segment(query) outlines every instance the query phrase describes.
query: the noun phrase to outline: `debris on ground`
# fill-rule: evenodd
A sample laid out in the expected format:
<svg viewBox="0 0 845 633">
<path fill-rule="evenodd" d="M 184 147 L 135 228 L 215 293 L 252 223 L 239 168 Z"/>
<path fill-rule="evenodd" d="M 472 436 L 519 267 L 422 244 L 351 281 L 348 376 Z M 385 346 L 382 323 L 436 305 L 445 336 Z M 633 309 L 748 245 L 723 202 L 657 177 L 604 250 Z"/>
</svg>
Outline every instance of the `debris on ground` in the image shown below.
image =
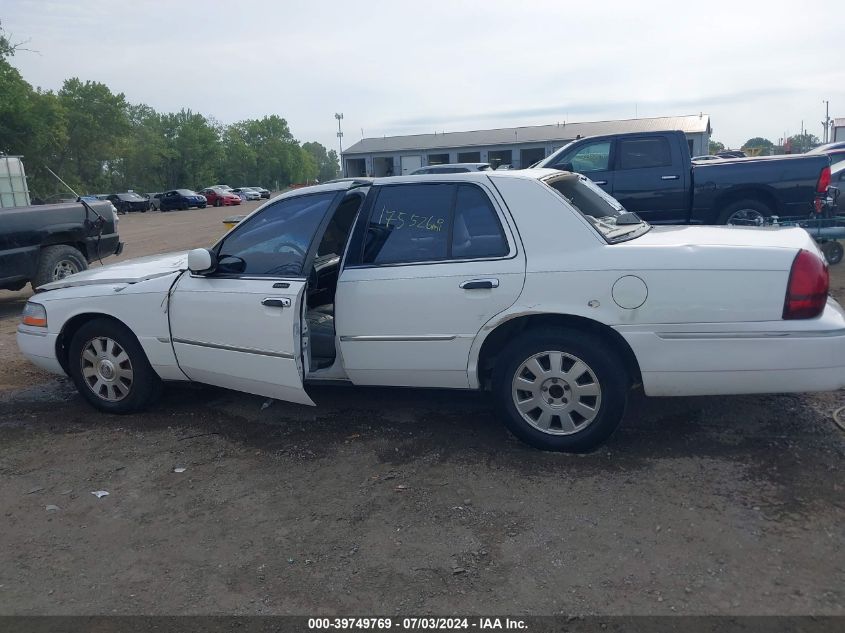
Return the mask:
<svg viewBox="0 0 845 633">
<path fill-rule="evenodd" d="M 45 507 L 46 512 L 55 512 L 59 510 L 60 508 L 56 505 L 50 504 Z"/>
<path fill-rule="evenodd" d="M 108 491 L 102 490 L 98 490 L 96 491 L 92 491 L 91 493 L 99 499 L 103 497 L 107 496 L 110 494 Z"/>
<path fill-rule="evenodd" d="M 172 471 L 175 473 L 184 473 L 186 470 L 186 468 L 184 467 L 177 467 Z"/>
</svg>

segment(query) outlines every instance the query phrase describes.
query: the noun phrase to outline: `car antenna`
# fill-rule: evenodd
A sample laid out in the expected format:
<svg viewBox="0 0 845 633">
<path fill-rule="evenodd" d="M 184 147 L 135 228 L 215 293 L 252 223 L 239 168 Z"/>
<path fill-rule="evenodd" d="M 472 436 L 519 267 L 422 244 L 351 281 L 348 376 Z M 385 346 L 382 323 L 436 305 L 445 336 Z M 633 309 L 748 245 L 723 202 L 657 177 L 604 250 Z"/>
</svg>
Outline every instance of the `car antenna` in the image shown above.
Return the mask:
<svg viewBox="0 0 845 633">
<path fill-rule="evenodd" d="M 97 231 L 97 243 L 96 247 L 97 257 L 102 267 L 103 265 L 102 256 L 100 250 L 100 243 L 103 230 L 107 221 L 102 215 L 95 210 L 69 185 L 45 164 L 45 169 L 52 175 L 73 194 L 86 210 L 86 222 L 90 229 Z M 96 216 L 97 220 L 91 221 L 88 216 L 89 212 Z"/>
</svg>

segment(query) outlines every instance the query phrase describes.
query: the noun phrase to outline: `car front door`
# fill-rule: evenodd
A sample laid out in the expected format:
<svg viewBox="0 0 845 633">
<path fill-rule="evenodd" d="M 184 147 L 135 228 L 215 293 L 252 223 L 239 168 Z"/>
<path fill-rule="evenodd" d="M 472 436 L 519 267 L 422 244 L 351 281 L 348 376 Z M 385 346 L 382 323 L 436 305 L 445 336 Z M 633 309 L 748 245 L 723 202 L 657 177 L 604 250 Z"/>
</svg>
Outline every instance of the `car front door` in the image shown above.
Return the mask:
<svg viewBox="0 0 845 633">
<path fill-rule="evenodd" d="M 318 228 L 339 195 L 333 191 L 283 198 L 237 226 L 215 247 L 217 266 L 214 272 L 204 275 L 184 273 L 175 287 L 169 306 L 172 342 L 180 368 L 193 380 L 236 390 L 303 404 L 314 404 L 303 389 L 303 379 L 307 369 L 302 352 L 302 312 L 307 282 L 303 272 Z"/>
<path fill-rule="evenodd" d="M 355 384 L 468 388 L 468 357 L 473 340 L 487 321 L 514 303 L 522 290 L 525 274 L 525 257 L 501 200 L 489 180 L 468 182 L 405 183 L 373 186 L 353 233 L 337 288 L 335 300 L 335 325 L 346 375 Z"/>
<path fill-rule="evenodd" d="M 552 168 L 580 173 L 588 177 L 608 193 L 612 192 L 614 184 L 614 176 L 611 165 L 613 142 L 609 139 L 598 139 L 594 141 L 581 144 L 562 154 L 554 164 L 548 166 Z"/>
<path fill-rule="evenodd" d="M 612 195 L 629 211 L 635 212 L 649 222 L 678 222 L 686 218 L 688 194 L 686 171 L 681 169 L 683 162 L 679 150 L 673 147 L 665 136 L 656 135 L 617 139 L 614 161 L 615 168 Z"/>
</svg>

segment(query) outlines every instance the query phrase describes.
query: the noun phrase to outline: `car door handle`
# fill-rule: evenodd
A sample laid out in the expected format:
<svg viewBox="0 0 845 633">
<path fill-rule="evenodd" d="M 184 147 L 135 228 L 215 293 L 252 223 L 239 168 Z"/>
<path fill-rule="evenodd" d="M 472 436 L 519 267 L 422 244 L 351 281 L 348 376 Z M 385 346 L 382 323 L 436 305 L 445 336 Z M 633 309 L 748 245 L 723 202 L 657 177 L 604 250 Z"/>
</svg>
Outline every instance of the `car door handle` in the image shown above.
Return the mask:
<svg viewBox="0 0 845 633">
<path fill-rule="evenodd" d="M 601 181 L 592 181 L 597 185 L 606 185 L 608 181 L 604 180 L 599 180 Z"/>
<path fill-rule="evenodd" d="M 662 177 L 661 175 L 661 180 L 667 181 L 668 180 L 678 180 L 680 176 L 676 175 L 663 175 Z"/>
<path fill-rule="evenodd" d="M 475 279 L 462 282 L 459 286 L 462 289 L 468 290 L 479 289 L 491 289 L 499 287 L 499 280 L 494 278 L 486 278 L 484 279 Z"/>
<path fill-rule="evenodd" d="M 261 304 L 268 307 L 274 307 L 283 308 L 291 306 L 291 300 L 288 298 L 270 297 L 262 299 Z"/>
</svg>

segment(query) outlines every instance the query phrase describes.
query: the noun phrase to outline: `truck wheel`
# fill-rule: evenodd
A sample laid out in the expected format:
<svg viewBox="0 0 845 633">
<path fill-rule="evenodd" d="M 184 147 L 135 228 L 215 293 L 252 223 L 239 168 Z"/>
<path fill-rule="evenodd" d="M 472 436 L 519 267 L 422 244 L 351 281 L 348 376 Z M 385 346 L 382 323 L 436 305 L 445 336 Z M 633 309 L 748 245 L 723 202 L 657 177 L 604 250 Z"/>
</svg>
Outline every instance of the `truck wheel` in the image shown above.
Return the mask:
<svg viewBox="0 0 845 633">
<path fill-rule="evenodd" d="M 34 288 L 51 282 L 60 280 L 70 275 L 88 269 L 88 263 L 80 251 L 73 247 L 66 245 L 47 246 L 41 250 L 37 272 L 32 282 Z"/>
<path fill-rule="evenodd" d="M 530 445 L 544 450 L 574 452 L 589 451 L 606 441 L 619 425 L 625 410 L 631 380 L 619 355 L 600 338 L 587 333 L 552 329 L 545 329 L 525 334 L 515 339 L 503 351 L 493 371 L 493 390 L 505 424 L 512 433 Z"/>
<path fill-rule="evenodd" d="M 74 334 L 69 347 L 68 366 L 69 372 L 80 394 L 96 408 L 109 413 L 125 414 L 141 410 L 153 402 L 160 392 L 161 380 L 152 368 L 142 348 L 130 330 L 121 324 L 110 319 L 98 318 L 86 323 Z"/>
<path fill-rule="evenodd" d="M 742 226 L 763 226 L 766 222 L 768 218 L 772 216 L 772 210 L 766 205 L 759 201 L 751 199 L 747 199 L 738 201 L 729 205 L 722 210 L 719 219 L 719 224 Z"/>
<path fill-rule="evenodd" d="M 843 247 L 841 243 L 834 240 L 823 243 L 820 247 L 829 265 L 839 264 L 843 258 Z"/>
</svg>

